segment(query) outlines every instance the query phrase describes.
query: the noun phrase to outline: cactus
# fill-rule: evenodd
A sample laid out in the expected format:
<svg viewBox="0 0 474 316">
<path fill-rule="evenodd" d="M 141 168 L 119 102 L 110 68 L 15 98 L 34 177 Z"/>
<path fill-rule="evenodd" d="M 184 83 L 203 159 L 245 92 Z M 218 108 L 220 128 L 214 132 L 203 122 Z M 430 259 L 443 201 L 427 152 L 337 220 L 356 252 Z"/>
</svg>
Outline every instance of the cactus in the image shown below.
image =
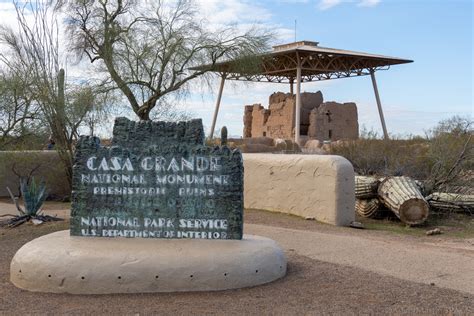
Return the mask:
<svg viewBox="0 0 474 316">
<path fill-rule="evenodd" d="M 227 141 L 228 135 L 227 127 L 225 125 L 223 128 L 222 126 L 221 133 L 221 146 L 223 146 L 227 145 Z"/>
<path fill-rule="evenodd" d="M 20 182 L 20 188 L 24 201 L 25 209 L 25 213 L 28 215 L 33 216 L 37 215 L 41 208 L 47 196 L 45 183 L 41 181 L 38 185 L 33 176 L 29 185 L 26 178 L 22 178 Z"/>
<path fill-rule="evenodd" d="M 0 220 L 0 227 L 2 226 L 15 227 L 34 219 L 36 220 L 35 224 L 52 221 L 61 221 L 61 218 L 40 214 L 41 208 L 47 196 L 46 186 L 44 182 L 37 183 L 33 176 L 29 184 L 27 178 L 20 178 L 20 189 L 24 202 L 24 211 L 18 203 L 18 198 L 14 196 L 10 189 L 6 187 L 20 215 L 15 215 L 7 214 L 0 216 L 1 217 L 7 216 L 12 217 L 5 220 Z"/>
</svg>

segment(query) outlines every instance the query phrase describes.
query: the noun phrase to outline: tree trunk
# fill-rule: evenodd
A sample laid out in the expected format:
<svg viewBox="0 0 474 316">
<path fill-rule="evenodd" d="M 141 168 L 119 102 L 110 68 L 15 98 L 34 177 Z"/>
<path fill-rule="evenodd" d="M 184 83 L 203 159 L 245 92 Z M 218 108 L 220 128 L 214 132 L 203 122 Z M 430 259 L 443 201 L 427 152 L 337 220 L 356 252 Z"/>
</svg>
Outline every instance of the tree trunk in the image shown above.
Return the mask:
<svg viewBox="0 0 474 316">
<path fill-rule="evenodd" d="M 148 109 L 144 109 L 141 107 L 136 113 L 140 120 L 145 121 L 151 120 L 149 115 L 150 111 Z"/>
<path fill-rule="evenodd" d="M 422 224 L 427 218 L 429 213 L 429 205 L 420 192 L 417 185 L 414 180 L 408 177 L 403 176 L 401 177 L 388 177 L 379 185 L 378 192 L 379 197 L 384 204 L 403 222 L 410 225 Z"/>
</svg>

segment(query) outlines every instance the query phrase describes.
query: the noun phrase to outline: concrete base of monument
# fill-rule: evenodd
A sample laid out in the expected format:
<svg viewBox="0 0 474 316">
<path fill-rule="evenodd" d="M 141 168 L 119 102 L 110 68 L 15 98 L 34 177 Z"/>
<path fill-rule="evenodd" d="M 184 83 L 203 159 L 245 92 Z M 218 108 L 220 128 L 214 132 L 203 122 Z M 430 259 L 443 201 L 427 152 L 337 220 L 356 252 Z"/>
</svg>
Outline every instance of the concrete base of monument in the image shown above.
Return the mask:
<svg viewBox="0 0 474 316">
<path fill-rule="evenodd" d="M 18 287 L 29 291 L 78 294 L 135 293 L 157 292 L 212 291 L 232 289 L 254 286 L 270 282 L 285 276 L 287 265 L 286 258 L 283 251 L 275 241 L 260 236 L 244 235 L 243 240 L 168 239 L 108 238 L 80 237 L 70 236 L 68 231 L 60 231 L 36 239 L 26 244 L 18 250 L 11 262 L 10 275 L 12 283 Z"/>
</svg>

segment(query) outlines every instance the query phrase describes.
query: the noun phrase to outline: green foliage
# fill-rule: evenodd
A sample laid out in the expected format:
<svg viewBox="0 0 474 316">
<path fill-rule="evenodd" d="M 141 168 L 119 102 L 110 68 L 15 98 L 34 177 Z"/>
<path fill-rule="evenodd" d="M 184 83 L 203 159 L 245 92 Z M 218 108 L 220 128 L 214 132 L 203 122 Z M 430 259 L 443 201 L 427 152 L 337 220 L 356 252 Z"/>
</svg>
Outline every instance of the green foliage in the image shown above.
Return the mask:
<svg viewBox="0 0 474 316">
<path fill-rule="evenodd" d="M 34 216 L 37 215 L 43 204 L 47 196 L 46 187 L 44 182 L 37 183 L 32 176 L 30 184 L 25 177 L 20 180 L 20 187 L 24 202 L 26 213 L 26 215 Z"/>
</svg>

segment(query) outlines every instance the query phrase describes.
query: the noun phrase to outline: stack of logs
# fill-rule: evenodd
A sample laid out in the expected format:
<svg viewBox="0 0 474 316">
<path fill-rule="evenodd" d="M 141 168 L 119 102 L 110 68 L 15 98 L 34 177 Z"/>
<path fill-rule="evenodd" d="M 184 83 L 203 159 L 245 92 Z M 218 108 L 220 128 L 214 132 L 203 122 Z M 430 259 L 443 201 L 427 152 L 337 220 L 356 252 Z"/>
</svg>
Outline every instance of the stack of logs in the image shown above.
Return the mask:
<svg viewBox="0 0 474 316">
<path fill-rule="evenodd" d="M 474 210 L 474 195 L 466 195 L 447 193 L 440 193 L 436 192 L 426 197 L 423 196 L 423 187 L 422 183 L 406 176 L 381 178 L 362 176 L 356 176 L 355 181 L 355 195 L 356 199 L 355 210 L 360 216 L 368 218 L 375 218 L 380 215 L 380 210 L 383 205 L 393 212 L 402 222 L 411 225 L 417 225 L 422 223 L 427 219 L 430 207 L 435 209 L 444 210 L 452 210 L 469 211 Z"/>
</svg>

